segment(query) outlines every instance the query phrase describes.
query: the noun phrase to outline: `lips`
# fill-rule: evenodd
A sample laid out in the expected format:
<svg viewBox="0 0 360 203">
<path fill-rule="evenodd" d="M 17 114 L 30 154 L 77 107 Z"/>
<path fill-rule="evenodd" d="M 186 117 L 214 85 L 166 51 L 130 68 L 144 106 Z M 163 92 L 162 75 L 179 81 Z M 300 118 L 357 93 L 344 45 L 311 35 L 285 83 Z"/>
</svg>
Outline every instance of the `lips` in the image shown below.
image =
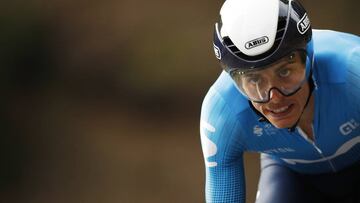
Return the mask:
<svg viewBox="0 0 360 203">
<path fill-rule="evenodd" d="M 272 112 L 277 113 L 281 113 L 285 111 L 289 108 L 289 106 L 285 106 L 277 109 L 273 109 Z"/>
<path fill-rule="evenodd" d="M 267 111 L 269 115 L 275 118 L 279 118 L 277 119 L 283 118 L 289 115 L 293 109 L 294 105 L 292 104 L 287 104 L 289 105 L 284 105 L 271 108 L 267 108 Z"/>
</svg>

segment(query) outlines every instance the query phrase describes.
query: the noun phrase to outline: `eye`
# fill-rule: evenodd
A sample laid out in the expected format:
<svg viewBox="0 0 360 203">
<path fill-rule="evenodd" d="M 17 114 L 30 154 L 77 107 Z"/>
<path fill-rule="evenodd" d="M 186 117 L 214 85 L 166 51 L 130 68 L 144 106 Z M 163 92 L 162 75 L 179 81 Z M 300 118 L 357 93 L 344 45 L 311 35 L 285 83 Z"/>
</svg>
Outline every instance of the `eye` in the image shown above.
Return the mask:
<svg viewBox="0 0 360 203">
<path fill-rule="evenodd" d="M 287 77 L 291 74 L 291 70 L 288 68 L 283 68 L 278 71 L 278 75 L 281 77 Z"/>
<path fill-rule="evenodd" d="M 253 85 L 256 85 L 260 83 L 261 82 L 261 78 L 258 76 L 250 76 L 248 77 L 247 78 L 247 82 Z"/>
</svg>

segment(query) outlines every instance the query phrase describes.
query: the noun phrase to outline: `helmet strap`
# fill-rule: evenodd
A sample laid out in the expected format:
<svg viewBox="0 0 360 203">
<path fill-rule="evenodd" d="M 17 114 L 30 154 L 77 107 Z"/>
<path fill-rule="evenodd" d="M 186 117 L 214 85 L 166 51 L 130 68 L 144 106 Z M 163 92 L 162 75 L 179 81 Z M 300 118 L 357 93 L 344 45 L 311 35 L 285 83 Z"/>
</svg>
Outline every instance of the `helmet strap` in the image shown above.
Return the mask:
<svg viewBox="0 0 360 203">
<path fill-rule="evenodd" d="M 308 79 L 309 87 L 309 93 L 307 99 L 307 100 L 301 113 L 299 117 L 295 123 L 292 127 L 288 128 L 289 132 L 294 132 L 296 127 L 297 126 L 304 111 L 308 105 L 309 102 L 313 91 L 315 89 L 315 85 L 312 77 L 312 72 L 310 68 L 309 81 Z"/>
</svg>

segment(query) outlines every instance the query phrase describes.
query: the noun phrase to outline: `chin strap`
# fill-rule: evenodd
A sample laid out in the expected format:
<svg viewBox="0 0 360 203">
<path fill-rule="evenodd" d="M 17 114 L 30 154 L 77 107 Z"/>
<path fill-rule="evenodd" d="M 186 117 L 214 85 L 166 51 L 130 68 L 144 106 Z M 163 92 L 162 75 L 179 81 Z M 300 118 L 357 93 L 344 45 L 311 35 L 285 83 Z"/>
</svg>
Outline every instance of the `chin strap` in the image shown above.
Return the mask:
<svg viewBox="0 0 360 203">
<path fill-rule="evenodd" d="M 294 132 L 297 126 L 304 111 L 308 105 L 309 102 L 313 91 L 315 86 L 312 77 L 310 77 L 309 84 L 309 94 L 307 98 L 307 100 L 301 113 L 299 117 L 293 126 L 289 128 L 288 129 L 289 132 Z"/>
<path fill-rule="evenodd" d="M 294 132 L 299 122 L 301 117 L 309 102 L 313 91 L 315 88 L 315 84 L 312 78 L 312 73 L 310 70 L 309 81 L 308 79 L 309 87 L 309 93 L 304 107 L 299 117 L 293 126 L 288 128 L 289 133 L 290 132 Z M 253 110 L 259 117 L 258 121 L 261 122 L 266 122 L 271 124 L 271 122 L 266 118 L 252 105 L 251 101 L 249 101 L 249 104 L 250 106 Z"/>
</svg>

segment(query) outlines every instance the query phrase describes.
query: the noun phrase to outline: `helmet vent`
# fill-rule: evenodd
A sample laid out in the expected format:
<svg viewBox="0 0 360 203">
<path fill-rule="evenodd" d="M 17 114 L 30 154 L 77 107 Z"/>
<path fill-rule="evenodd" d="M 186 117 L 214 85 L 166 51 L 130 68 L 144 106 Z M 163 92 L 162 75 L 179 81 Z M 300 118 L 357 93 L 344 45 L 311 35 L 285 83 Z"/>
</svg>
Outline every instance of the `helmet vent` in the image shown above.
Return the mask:
<svg viewBox="0 0 360 203">
<path fill-rule="evenodd" d="M 273 47 L 277 48 L 279 45 L 282 39 L 285 32 L 286 24 L 287 22 L 285 17 L 279 17 L 277 28 L 277 30 L 276 39 L 274 44 Z"/>
<path fill-rule="evenodd" d="M 231 39 L 227 36 L 223 38 L 225 46 L 229 48 L 232 52 L 236 52 L 240 50 L 234 45 L 234 44 Z"/>
</svg>

